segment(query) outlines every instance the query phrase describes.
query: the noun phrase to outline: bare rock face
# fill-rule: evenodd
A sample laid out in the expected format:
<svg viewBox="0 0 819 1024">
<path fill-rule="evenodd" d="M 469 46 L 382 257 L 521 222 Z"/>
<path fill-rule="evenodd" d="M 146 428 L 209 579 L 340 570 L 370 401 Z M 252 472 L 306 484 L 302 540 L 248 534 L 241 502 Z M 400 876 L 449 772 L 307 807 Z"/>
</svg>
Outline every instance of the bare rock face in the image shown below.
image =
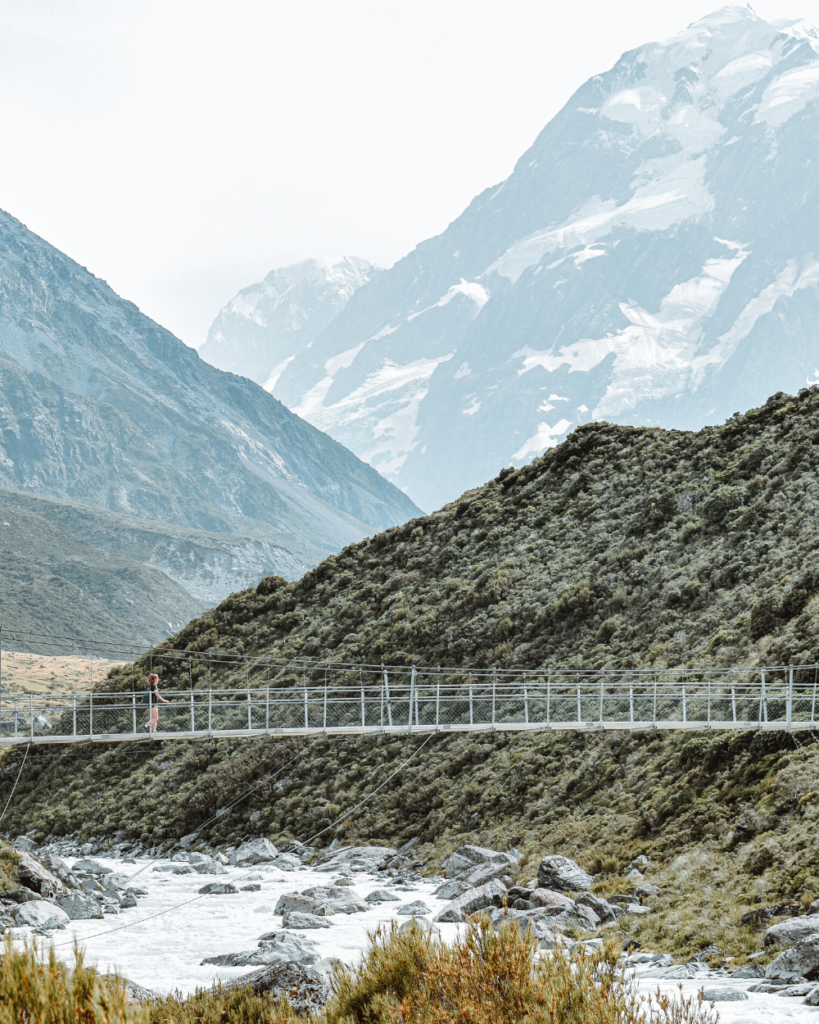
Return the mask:
<svg viewBox="0 0 819 1024">
<path fill-rule="evenodd" d="M 543 858 L 538 869 L 538 887 L 560 891 L 586 891 L 590 889 L 594 881 L 593 877 L 579 867 L 577 863 L 569 858 L 558 855 L 550 855 Z"/>
</svg>

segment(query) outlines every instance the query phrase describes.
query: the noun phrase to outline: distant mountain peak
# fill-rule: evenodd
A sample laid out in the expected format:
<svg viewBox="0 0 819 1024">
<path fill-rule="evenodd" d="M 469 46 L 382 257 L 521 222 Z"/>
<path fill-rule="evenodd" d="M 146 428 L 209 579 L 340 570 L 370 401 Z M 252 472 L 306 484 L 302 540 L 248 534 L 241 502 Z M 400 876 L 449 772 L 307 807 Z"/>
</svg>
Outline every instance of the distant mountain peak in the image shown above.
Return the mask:
<svg viewBox="0 0 819 1024">
<path fill-rule="evenodd" d="M 767 22 L 748 7 L 735 5 L 715 11 L 669 38 L 637 47 L 581 86 L 520 158 L 508 180 L 484 190 L 447 229 L 362 286 L 332 322 L 276 372 L 276 397 L 374 465 L 425 508 L 434 508 L 497 473 L 500 467 L 525 461 L 560 442 L 576 425 L 590 419 L 695 428 L 762 402 L 773 389 L 794 392 L 819 376 L 819 85 L 819 33 L 806 22 Z"/>
<path fill-rule="evenodd" d="M 298 352 L 310 345 L 313 339 L 344 307 L 354 292 L 368 281 L 380 269 L 363 258 L 342 256 L 313 258 L 270 271 L 262 281 L 244 288 L 222 309 L 209 330 L 207 342 L 198 350 L 202 358 L 220 368 L 255 380 L 272 393 L 279 376 Z"/>
</svg>

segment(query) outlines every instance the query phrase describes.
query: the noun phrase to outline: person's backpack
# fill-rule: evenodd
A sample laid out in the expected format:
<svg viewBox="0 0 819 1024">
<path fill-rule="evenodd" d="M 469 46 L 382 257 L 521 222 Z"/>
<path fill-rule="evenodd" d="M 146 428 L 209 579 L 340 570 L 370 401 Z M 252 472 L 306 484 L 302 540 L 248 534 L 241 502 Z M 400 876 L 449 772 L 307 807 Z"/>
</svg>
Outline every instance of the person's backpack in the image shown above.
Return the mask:
<svg viewBox="0 0 819 1024">
<path fill-rule="evenodd" d="M 151 690 L 150 686 L 144 690 L 142 697 L 142 703 L 150 704 L 151 700 Z"/>
</svg>

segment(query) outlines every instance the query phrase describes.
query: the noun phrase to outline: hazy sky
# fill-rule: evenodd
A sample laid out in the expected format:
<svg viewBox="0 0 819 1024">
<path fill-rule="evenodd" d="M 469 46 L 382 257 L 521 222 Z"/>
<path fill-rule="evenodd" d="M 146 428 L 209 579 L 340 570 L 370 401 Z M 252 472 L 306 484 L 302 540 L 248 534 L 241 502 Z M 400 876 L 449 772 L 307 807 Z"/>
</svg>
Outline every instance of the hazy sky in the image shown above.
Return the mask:
<svg viewBox="0 0 819 1024">
<path fill-rule="evenodd" d="M 200 345 L 215 314 L 238 289 L 259 279 L 272 268 L 313 255 L 358 255 L 387 266 L 454 219 L 478 191 L 506 177 L 543 126 L 587 77 L 610 68 L 623 51 L 673 33 L 719 6 L 714 0 L 490 0 L 230 0 L 0 0 L 0 206 L 99 276 L 188 343 Z M 762 17 L 819 19 L 819 0 L 760 0 L 752 6 Z"/>
</svg>

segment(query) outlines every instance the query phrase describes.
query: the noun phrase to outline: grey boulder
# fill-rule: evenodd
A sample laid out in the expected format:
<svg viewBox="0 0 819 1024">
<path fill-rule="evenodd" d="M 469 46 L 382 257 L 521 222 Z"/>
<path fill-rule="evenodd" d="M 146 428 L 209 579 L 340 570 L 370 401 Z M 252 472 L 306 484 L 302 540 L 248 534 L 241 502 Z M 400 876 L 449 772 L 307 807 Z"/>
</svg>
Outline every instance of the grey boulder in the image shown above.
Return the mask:
<svg viewBox="0 0 819 1024">
<path fill-rule="evenodd" d="M 476 887 L 494 879 L 500 879 L 506 884 L 511 884 L 513 876 L 517 869 L 517 861 L 505 860 L 478 866 L 464 877 L 466 882 L 470 887 Z"/>
<path fill-rule="evenodd" d="M 550 855 L 542 858 L 538 871 L 538 887 L 560 891 L 586 891 L 590 889 L 594 881 L 593 877 L 579 867 L 577 863 L 569 858 L 558 855 Z"/>
<path fill-rule="evenodd" d="M 441 884 L 435 891 L 434 895 L 439 898 L 446 900 L 456 899 L 470 889 L 470 885 L 461 879 L 449 879 Z"/>
<path fill-rule="evenodd" d="M 479 887 L 469 890 L 453 901 L 435 916 L 434 921 L 438 922 L 451 923 L 463 922 L 467 916 L 492 907 L 501 907 L 506 896 L 506 887 L 497 880 L 493 880 Z"/>
<path fill-rule="evenodd" d="M 549 889 L 541 888 L 537 888 L 531 891 L 528 900 L 534 907 L 547 907 L 552 906 L 567 910 L 572 910 L 575 906 L 575 901 L 561 893 Z"/>
<path fill-rule="evenodd" d="M 250 973 L 221 984 L 226 988 L 244 988 L 250 985 L 255 995 L 271 995 L 275 1003 L 285 993 L 290 1005 L 297 1015 L 306 1016 L 312 1011 L 321 1008 L 329 999 L 331 992 L 326 973 L 318 969 L 319 963 L 311 966 L 292 961 L 279 961 L 273 964 L 262 967 Z"/>
<path fill-rule="evenodd" d="M 275 915 L 282 915 L 294 912 L 312 914 L 318 902 L 311 897 L 295 893 L 287 893 L 280 896 L 275 906 L 274 911 Z"/>
<path fill-rule="evenodd" d="M 661 890 L 656 886 L 649 883 L 638 886 L 635 890 L 634 894 L 637 898 L 658 896 L 661 895 Z"/>
<path fill-rule="evenodd" d="M 813 934 L 801 940 L 796 941 L 791 947 L 784 950 L 766 967 L 765 976 L 768 981 L 793 982 L 804 980 L 813 981 L 819 980 L 819 934 Z"/>
<path fill-rule="evenodd" d="M 74 872 L 81 872 L 94 875 L 101 875 L 111 873 L 111 869 L 104 866 L 98 862 L 90 858 L 82 858 L 74 863 L 72 870 Z"/>
<path fill-rule="evenodd" d="M 303 865 L 301 860 L 295 855 L 288 853 L 282 853 L 272 862 L 275 867 L 282 871 L 289 872 L 301 869 Z"/>
<path fill-rule="evenodd" d="M 320 916 L 310 913 L 301 913 L 297 911 L 292 911 L 283 915 L 282 920 L 282 927 L 296 929 L 325 929 L 333 927 L 333 923 L 325 916 Z"/>
<path fill-rule="evenodd" d="M 46 900 L 25 902 L 14 909 L 14 919 L 16 924 L 21 926 L 25 925 L 44 930 L 62 929 L 70 919 L 66 911 L 54 904 Z"/>
<path fill-rule="evenodd" d="M 415 917 L 402 923 L 399 928 L 399 932 L 404 933 L 412 931 L 416 929 L 428 935 L 438 934 L 439 930 L 435 924 L 429 919 L 425 917 Z"/>
<path fill-rule="evenodd" d="M 400 906 L 395 911 L 396 915 L 403 916 L 414 916 L 419 917 L 430 913 L 430 909 L 421 899 L 416 901 Z"/>
<path fill-rule="evenodd" d="M 617 910 L 605 900 L 589 892 L 582 892 L 575 900 L 576 905 L 589 907 L 597 916 L 602 923 L 608 923 L 616 920 L 618 913 L 622 912 L 619 907 Z"/>
<path fill-rule="evenodd" d="M 819 914 L 812 914 L 780 922 L 767 929 L 764 941 L 765 946 L 777 945 L 790 946 L 819 932 Z"/>
<path fill-rule="evenodd" d="M 391 847 L 368 846 L 360 847 L 347 847 L 335 850 L 324 859 L 315 869 L 321 872 L 372 873 L 378 869 L 387 859 L 395 855 L 397 851 Z"/>
<path fill-rule="evenodd" d="M 65 912 L 70 920 L 99 919 L 103 918 L 103 913 L 96 901 L 78 892 L 74 892 L 55 899 L 55 904 Z M 135 899 L 132 904 L 136 906 Z"/>
<path fill-rule="evenodd" d="M 229 857 L 229 863 L 234 866 L 245 867 L 261 863 L 274 862 L 279 856 L 279 850 L 265 838 L 257 838 L 241 844 L 238 849 L 232 852 Z"/>
<path fill-rule="evenodd" d="M 394 902 L 399 900 L 399 897 L 384 889 L 378 889 L 371 892 L 364 897 L 366 903 Z"/>
<path fill-rule="evenodd" d="M 320 958 L 316 950 L 316 942 L 298 935 L 287 933 L 275 933 L 273 938 L 260 941 L 257 949 L 207 958 L 201 964 L 213 964 L 217 966 L 258 966 L 291 961 L 306 965 L 317 962 Z"/>
<path fill-rule="evenodd" d="M 456 849 L 452 855 L 443 862 L 442 867 L 447 878 L 461 878 L 465 879 L 479 868 L 486 868 L 490 865 L 502 865 L 515 868 L 520 858 L 516 851 L 507 853 L 502 852 L 467 844 Z"/>
<path fill-rule="evenodd" d="M 721 988 L 715 987 L 702 990 L 703 1001 L 710 1002 L 731 1002 L 744 1001 L 749 999 L 748 993 L 743 990 L 729 987 Z"/>
<path fill-rule="evenodd" d="M 232 883 L 213 883 L 209 883 L 197 890 L 199 894 L 234 894 L 238 892 L 237 888 Z"/>
<path fill-rule="evenodd" d="M 201 860 L 191 861 L 191 866 L 196 873 L 206 875 L 219 875 L 228 873 L 226 868 L 213 858 L 204 858 Z"/>
</svg>

